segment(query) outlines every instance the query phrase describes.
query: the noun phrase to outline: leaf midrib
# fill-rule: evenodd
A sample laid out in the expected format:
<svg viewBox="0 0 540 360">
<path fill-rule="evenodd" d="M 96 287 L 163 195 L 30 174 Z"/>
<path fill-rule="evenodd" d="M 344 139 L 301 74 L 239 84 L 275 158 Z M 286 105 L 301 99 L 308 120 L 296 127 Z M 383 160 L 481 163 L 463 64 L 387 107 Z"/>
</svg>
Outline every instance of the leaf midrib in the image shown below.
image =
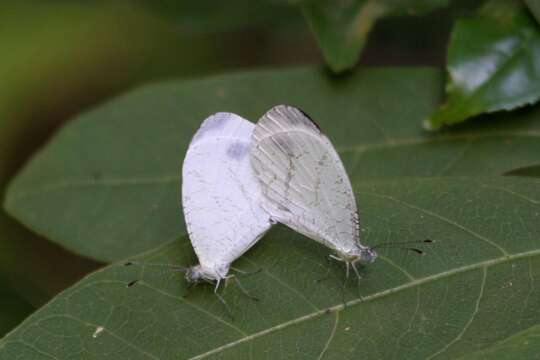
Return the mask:
<svg viewBox="0 0 540 360">
<path fill-rule="evenodd" d="M 349 301 L 348 302 L 310 313 L 247 336 L 234 341 L 204 353 L 189 358 L 189 360 L 199 360 L 233 347 L 285 328 L 323 315 L 341 311 L 347 307 L 358 305 L 358 304 L 382 298 L 386 296 L 418 286 L 452 276 L 466 272 L 489 267 L 511 261 L 540 255 L 540 249 L 538 249 L 495 258 L 473 264 L 460 267 L 422 278 L 411 281 L 399 286 L 381 291 L 367 296 Z"/>
</svg>

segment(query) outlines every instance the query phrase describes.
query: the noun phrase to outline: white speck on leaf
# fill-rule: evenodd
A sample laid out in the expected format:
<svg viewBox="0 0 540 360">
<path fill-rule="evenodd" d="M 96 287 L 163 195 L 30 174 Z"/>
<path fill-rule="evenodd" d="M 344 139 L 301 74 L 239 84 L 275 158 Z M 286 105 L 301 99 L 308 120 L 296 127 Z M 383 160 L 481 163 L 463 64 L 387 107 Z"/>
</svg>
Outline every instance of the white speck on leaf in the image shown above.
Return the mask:
<svg viewBox="0 0 540 360">
<path fill-rule="evenodd" d="M 104 329 L 104 327 L 102 326 L 98 326 L 95 331 L 93 335 L 92 336 L 93 338 L 97 338 L 99 335 Z"/>
</svg>

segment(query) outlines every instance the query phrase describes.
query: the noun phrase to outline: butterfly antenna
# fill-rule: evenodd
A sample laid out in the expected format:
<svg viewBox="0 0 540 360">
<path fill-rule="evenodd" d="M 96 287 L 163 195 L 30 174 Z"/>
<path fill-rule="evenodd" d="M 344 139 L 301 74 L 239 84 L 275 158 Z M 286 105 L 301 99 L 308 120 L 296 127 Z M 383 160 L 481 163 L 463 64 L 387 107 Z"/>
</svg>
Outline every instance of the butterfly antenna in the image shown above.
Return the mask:
<svg viewBox="0 0 540 360">
<path fill-rule="evenodd" d="M 225 300 L 218 292 L 221 280 L 217 280 L 216 282 L 216 286 L 214 288 L 214 293 L 215 295 L 225 308 L 228 315 L 231 319 L 233 322 L 234 320 L 234 318 L 231 310 L 229 306 Z"/>
<path fill-rule="evenodd" d="M 419 249 L 415 248 L 403 248 L 401 249 L 406 250 L 414 252 L 417 254 L 422 256 L 425 255 L 425 252 Z"/>
<path fill-rule="evenodd" d="M 129 266 L 136 265 L 145 266 L 162 267 L 166 267 L 170 269 L 174 269 L 180 271 L 187 271 L 189 267 L 185 267 L 172 264 L 160 263 L 152 263 L 144 262 L 132 261 L 128 261 L 123 265 L 125 266 Z"/>
<path fill-rule="evenodd" d="M 165 267 L 171 269 L 175 271 L 184 272 L 188 270 L 188 268 L 171 264 L 157 263 L 150 263 L 134 261 L 128 261 L 123 265 L 126 266 L 131 266 L 135 265 L 146 266 Z M 138 279 L 130 281 L 130 282 L 125 286 L 129 288 L 135 285 L 139 282 L 139 278 Z"/>
<path fill-rule="evenodd" d="M 427 239 L 423 240 L 408 241 L 400 242 L 386 242 L 377 244 L 371 247 L 371 249 L 381 248 L 388 247 L 386 248 L 396 247 L 400 247 L 404 245 L 415 244 L 429 244 L 434 243 L 434 241 L 430 239 Z"/>
</svg>

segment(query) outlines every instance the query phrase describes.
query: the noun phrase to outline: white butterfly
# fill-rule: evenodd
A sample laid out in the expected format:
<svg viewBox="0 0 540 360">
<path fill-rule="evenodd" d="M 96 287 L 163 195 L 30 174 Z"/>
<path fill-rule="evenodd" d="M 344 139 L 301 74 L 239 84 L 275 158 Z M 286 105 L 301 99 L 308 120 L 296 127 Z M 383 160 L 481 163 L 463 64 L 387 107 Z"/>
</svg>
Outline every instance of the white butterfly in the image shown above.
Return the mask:
<svg viewBox="0 0 540 360">
<path fill-rule="evenodd" d="M 350 264 L 359 278 L 355 263 L 372 263 L 378 255 L 372 248 L 360 244 L 359 220 L 355 197 L 348 176 L 339 156 L 330 141 L 321 131 L 317 124 L 299 109 L 284 105 L 279 105 L 269 110 L 257 123 L 253 132 L 250 153 L 252 166 L 265 198 L 261 205 L 274 219 L 303 234 L 333 249 L 337 255 L 331 257 L 347 263 L 347 277 Z"/>
<path fill-rule="evenodd" d="M 216 113 L 205 120 L 191 141 L 183 164 L 182 203 L 189 236 L 200 263 L 186 270 L 186 279 L 191 282 L 208 281 L 217 283 L 215 289 L 216 295 L 221 280 L 226 279 L 231 264 L 251 247 L 268 231 L 272 224 L 269 214 L 260 206 L 263 196 L 250 164 L 249 147 L 254 124 L 232 113 Z"/>
</svg>

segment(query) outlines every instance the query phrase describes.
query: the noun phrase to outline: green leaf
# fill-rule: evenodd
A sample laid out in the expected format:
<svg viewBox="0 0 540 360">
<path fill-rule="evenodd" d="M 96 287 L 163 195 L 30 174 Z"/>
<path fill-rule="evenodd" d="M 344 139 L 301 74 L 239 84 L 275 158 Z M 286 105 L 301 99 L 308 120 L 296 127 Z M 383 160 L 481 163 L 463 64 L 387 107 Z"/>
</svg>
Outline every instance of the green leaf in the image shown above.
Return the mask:
<svg viewBox="0 0 540 360">
<path fill-rule="evenodd" d="M 437 129 L 444 125 L 456 124 L 481 113 L 512 109 L 536 102 L 540 96 L 540 33 L 540 29 L 520 2 L 490 1 L 475 17 L 459 20 L 454 27 L 449 45 L 447 66 L 449 77 L 447 88 L 448 97 L 445 103 L 424 122 L 426 129 Z"/>
<path fill-rule="evenodd" d="M 279 225 L 234 265 L 246 270 L 262 268 L 262 272 L 241 278 L 244 287 L 261 300 L 257 303 L 247 298 L 231 283 L 223 294 L 235 316 L 233 321 L 213 294 L 211 285 L 200 285 L 188 291 L 180 273 L 148 266 L 115 264 L 89 276 L 32 316 L 0 343 L 0 359 L 24 358 L 193 359 L 213 358 L 238 359 L 258 357 L 308 359 L 324 358 L 335 359 L 427 358 L 450 359 L 484 349 L 496 349 L 500 344 L 540 323 L 538 304 L 540 300 L 540 182 L 511 177 L 449 178 L 442 177 L 375 180 L 359 180 L 355 176 L 354 185 L 362 211 L 365 243 L 433 238 L 437 241 L 425 249 L 424 257 L 398 248 L 380 248 L 380 259 L 365 269 L 359 287 L 353 279 L 342 293 L 343 264 L 324 261 L 329 250 Z M 188 240 L 183 238 L 141 257 L 141 261 L 192 265 L 196 260 Z M 536 342 L 530 344 L 538 353 L 540 344 Z M 136 278 L 140 282 L 127 287 Z"/>
<path fill-rule="evenodd" d="M 302 107 L 315 118 L 337 146 L 349 171 L 361 212 L 363 242 L 370 245 L 388 241 L 435 239 L 435 244 L 423 247 L 425 257 L 397 248 L 381 248 L 379 261 L 364 269 L 360 287 L 352 279 L 342 292 L 343 264 L 325 262 L 329 250 L 279 225 L 234 265 L 245 270 L 263 269 L 261 273 L 240 278 L 245 288 L 262 301 L 249 301 L 232 282 L 223 293 L 236 318 L 232 321 L 207 284 L 188 291 L 180 273 L 149 266 L 114 264 L 89 276 L 38 311 L 0 343 L 0 359 L 23 358 L 231 358 L 264 357 L 273 358 L 424 358 L 434 354 L 439 358 L 452 358 L 490 349 L 540 323 L 537 305 L 540 300 L 540 183 L 537 179 L 498 176 L 511 170 L 537 164 L 540 147 L 539 109 L 500 114 L 439 134 L 426 133 L 417 127 L 420 119 L 432 111 L 439 98 L 441 74 L 432 68 L 365 69 L 340 79 L 329 78 L 318 68 L 297 69 L 249 72 L 185 82 L 158 84 L 139 89 L 84 115 L 65 127 L 11 185 L 6 204 L 10 212 L 39 232 L 81 254 L 116 260 L 161 243 L 162 247 L 138 257 L 143 262 L 191 265 L 197 261 L 188 240 L 184 235 L 178 202 L 179 168 L 190 137 L 205 116 L 216 111 L 233 111 L 254 120 L 273 104 L 289 103 Z"/>
<path fill-rule="evenodd" d="M 462 360 L 485 359 L 506 359 L 510 360 L 515 359 L 529 359 L 538 358 L 540 351 L 540 325 L 537 325 L 511 336 L 507 339 L 500 341 L 492 346 L 480 351 L 461 357 Z"/>
<path fill-rule="evenodd" d="M 304 0 L 299 2 L 303 13 L 323 53 L 325 59 L 332 70 L 337 73 L 345 71 L 355 65 L 369 33 L 376 21 L 383 16 L 392 15 L 417 14 L 447 5 L 447 0 L 426 1 L 422 0 L 409 0 L 405 1 L 385 0 Z"/>
<path fill-rule="evenodd" d="M 435 135 L 423 131 L 416 125 L 433 110 L 439 100 L 441 76 L 436 69 L 423 68 L 365 69 L 340 79 L 329 78 L 321 69 L 308 67 L 284 70 L 247 72 L 192 81 L 155 84 L 132 92 L 81 116 L 66 126 L 24 169 L 12 183 L 7 194 L 5 206 L 9 213 L 36 232 L 81 255 L 105 261 L 112 261 L 131 256 L 182 236 L 185 232 L 179 201 L 181 164 L 190 139 L 204 118 L 217 111 L 232 111 L 254 121 L 273 105 L 287 103 L 301 107 L 315 118 L 337 146 L 352 178 L 357 181 L 402 177 L 475 176 L 498 175 L 516 168 L 537 164 L 540 150 L 538 111 L 514 113 L 511 123 L 506 115 L 457 130 Z"/>
</svg>

